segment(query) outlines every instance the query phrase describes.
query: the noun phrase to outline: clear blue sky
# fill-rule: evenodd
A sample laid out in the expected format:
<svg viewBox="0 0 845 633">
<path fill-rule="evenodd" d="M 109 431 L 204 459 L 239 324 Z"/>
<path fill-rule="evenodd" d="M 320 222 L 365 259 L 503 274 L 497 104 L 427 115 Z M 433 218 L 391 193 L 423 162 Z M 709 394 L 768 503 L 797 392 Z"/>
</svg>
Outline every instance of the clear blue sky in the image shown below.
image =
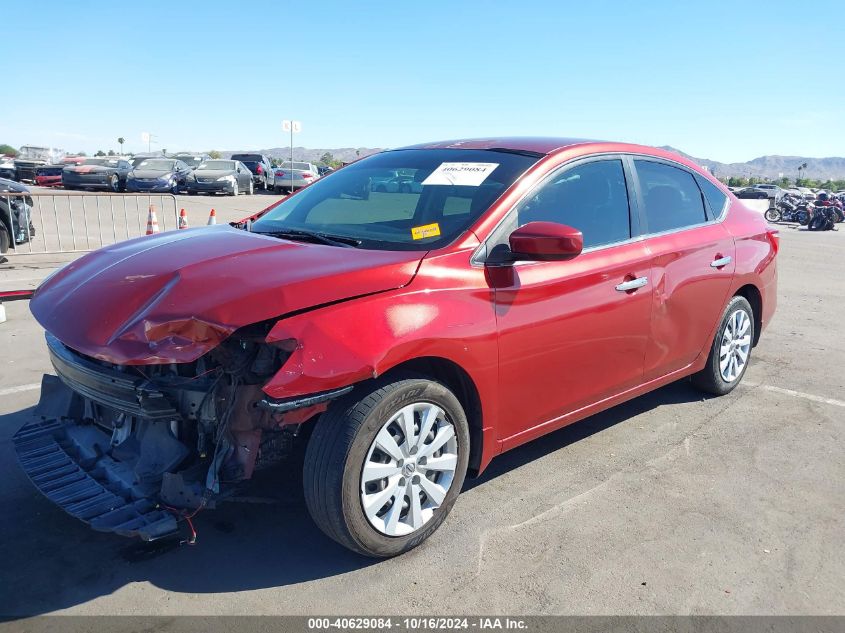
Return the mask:
<svg viewBox="0 0 845 633">
<path fill-rule="evenodd" d="M 796 2 L 578 1 L 453 1 L 380 2 L 290 1 L 94 2 L 41 1 L 4 3 L 3 94 L 0 104 L 0 143 L 53 145 L 69 150 L 117 149 L 116 137 L 127 138 L 127 151 L 142 151 L 141 131 L 151 131 L 168 151 L 273 147 L 288 144 L 279 124 L 284 117 L 302 120 L 304 129 L 294 142 L 309 147 L 389 147 L 444 138 L 499 135 L 552 135 L 611 139 L 674 146 L 697 156 L 726 161 L 744 161 L 763 154 L 845 156 L 845 1 Z M 830 37 L 826 46 L 816 44 L 825 27 Z"/>
</svg>

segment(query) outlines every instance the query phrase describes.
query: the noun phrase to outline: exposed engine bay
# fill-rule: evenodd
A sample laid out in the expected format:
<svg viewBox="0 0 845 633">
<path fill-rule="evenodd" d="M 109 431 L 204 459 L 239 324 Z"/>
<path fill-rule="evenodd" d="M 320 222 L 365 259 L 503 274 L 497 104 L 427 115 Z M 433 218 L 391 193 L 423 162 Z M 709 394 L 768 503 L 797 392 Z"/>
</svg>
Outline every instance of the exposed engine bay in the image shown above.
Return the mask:
<svg viewBox="0 0 845 633">
<path fill-rule="evenodd" d="M 48 349 L 57 377 L 44 376 L 41 400 L 35 412 L 38 420 L 21 428 L 14 440 L 23 468 L 43 494 L 96 529 L 153 540 L 176 533 L 178 521 L 233 494 L 240 482 L 250 479 L 255 471 L 277 463 L 289 456 L 302 423 L 323 411 L 336 392 L 320 394 L 289 403 L 269 400 L 260 388 L 279 370 L 295 347 L 296 341 L 266 344 L 267 326 L 259 324 L 242 329 L 194 362 L 156 365 L 116 365 L 79 354 L 47 332 Z"/>
</svg>

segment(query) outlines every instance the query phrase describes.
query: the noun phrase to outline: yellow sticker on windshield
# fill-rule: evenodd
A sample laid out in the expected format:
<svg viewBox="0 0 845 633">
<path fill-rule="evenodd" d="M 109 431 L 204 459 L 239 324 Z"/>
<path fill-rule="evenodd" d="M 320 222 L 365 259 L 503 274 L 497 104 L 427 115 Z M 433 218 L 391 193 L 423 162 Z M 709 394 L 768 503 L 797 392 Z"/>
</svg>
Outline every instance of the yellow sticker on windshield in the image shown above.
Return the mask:
<svg viewBox="0 0 845 633">
<path fill-rule="evenodd" d="M 425 239 L 426 238 L 440 236 L 441 234 L 440 228 L 438 223 L 433 223 L 431 224 L 414 227 L 411 230 L 413 240 Z"/>
</svg>

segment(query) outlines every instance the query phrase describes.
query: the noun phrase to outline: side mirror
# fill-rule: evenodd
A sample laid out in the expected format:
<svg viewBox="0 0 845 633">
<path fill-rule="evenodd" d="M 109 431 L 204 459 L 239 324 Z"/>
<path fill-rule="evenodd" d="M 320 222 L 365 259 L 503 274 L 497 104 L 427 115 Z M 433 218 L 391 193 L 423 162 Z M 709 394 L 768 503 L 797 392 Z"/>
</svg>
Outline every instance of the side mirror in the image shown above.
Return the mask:
<svg viewBox="0 0 845 633">
<path fill-rule="evenodd" d="M 570 226 L 551 222 L 529 222 L 512 232 L 509 237 L 509 243 L 513 261 L 560 261 L 572 259 L 580 254 L 583 249 L 583 235 L 580 231 Z"/>
</svg>

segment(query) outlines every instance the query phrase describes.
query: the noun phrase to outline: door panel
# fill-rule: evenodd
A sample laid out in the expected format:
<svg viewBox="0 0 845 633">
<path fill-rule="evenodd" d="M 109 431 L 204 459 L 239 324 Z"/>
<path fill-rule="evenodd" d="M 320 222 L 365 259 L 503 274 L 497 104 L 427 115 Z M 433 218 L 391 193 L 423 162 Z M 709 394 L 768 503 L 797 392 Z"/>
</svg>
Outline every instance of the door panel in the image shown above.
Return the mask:
<svg viewBox="0 0 845 633">
<path fill-rule="evenodd" d="M 726 304 L 735 268 L 735 250 L 733 238 L 721 223 L 702 226 L 671 234 L 649 238 L 646 243 L 653 254 L 650 276 L 653 282 L 654 302 L 651 321 L 651 332 L 645 360 L 645 381 L 658 377 L 691 364 L 701 352 L 706 353 L 710 342 L 709 337 Z M 730 261 L 718 269 L 710 264 L 728 257 Z"/>
<path fill-rule="evenodd" d="M 508 437 L 641 383 L 652 301 L 651 283 L 627 292 L 616 290 L 616 286 L 631 279 L 648 276 L 652 257 L 642 242 L 633 242 L 585 253 L 568 262 L 548 262 L 488 268 L 488 277 L 495 290 L 495 309 L 499 333 L 501 398 L 500 421 L 500 438 Z"/>
</svg>

